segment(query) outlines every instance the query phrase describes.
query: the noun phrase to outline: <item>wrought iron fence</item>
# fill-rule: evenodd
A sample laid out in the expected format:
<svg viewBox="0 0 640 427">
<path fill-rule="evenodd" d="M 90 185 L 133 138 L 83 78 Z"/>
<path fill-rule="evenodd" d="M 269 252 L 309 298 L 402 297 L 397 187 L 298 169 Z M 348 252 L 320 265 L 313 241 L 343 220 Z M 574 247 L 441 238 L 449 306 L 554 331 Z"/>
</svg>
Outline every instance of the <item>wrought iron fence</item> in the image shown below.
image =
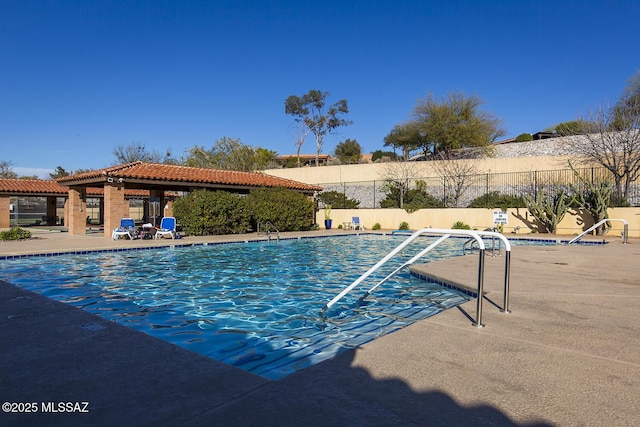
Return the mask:
<svg viewBox="0 0 640 427">
<path fill-rule="evenodd" d="M 428 177 L 408 179 L 402 184 L 407 189 L 415 189 L 420 186 L 429 194 L 442 201 L 443 207 L 468 207 L 471 202 L 481 197 L 491 193 L 515 197 L 535 194 L 536 191 L 541 190 L 552 193 L 561 188 L 570 191 L 583 189 L 585 184 L 572 169 L 482 174 L 454 177 Z M 369 181 L 322 183 L 318 184 L 326 191 L 335 191 L 343 194 L 347 198 L 359 201 L 359 208 L 380 208 L 380 203 L 386 198 L 389 191 L 389 183 L 384 180 Z M 613 176 L 606 168 L 589 168 L 577 169 L 578 174 L 586 180 L 593 182 L 599 179 L 604 179 L 613 182 Z M 631 206 L 640 206 L 640 180 L 629 185 L 627 201 Z M 333 208 L 341 208 L 338 202 Z"/>
</svg>

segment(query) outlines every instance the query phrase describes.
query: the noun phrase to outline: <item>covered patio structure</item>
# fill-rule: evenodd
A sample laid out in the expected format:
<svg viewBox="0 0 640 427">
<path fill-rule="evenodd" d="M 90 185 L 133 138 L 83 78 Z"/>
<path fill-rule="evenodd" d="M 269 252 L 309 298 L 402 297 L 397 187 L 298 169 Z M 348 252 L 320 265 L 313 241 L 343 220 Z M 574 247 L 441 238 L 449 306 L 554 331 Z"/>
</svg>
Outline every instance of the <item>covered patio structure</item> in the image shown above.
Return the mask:
<svg viewBox="0 0 640 427">
<path fill-rule="evenodd" d="M 27 179 L 0 179 L 0 229 L 11 227 L 11 215 L 15 216 L 15 225 L 21 225 L 64 226 L 68 208 L 67 203 L 69 188 L 51 180 Z M 103 208 L 104 204 L 102 200 L 104 195 L 103 188 L 86 188 L 86 199 L 99 201 L 99 212 L 95 214 L 95 209 L 89 209 L 89 207 L 85 210 L 87 225 L 90 218 L 93 224 L 102 224 L 104 217 Z M 134 199 L 148 202 L 149 196 L 149 190 L 127 189 L 125 193 L 125 199 L 130 200 Z M 44 209 L 33 208 L 24 211 L 24 204 L 34 206 L 44 205 Z M 19 211 L 18 206 L 23 204 L 23 208 Z M 42 202 L 36 199 L 44 199 Z"/>
<path fill-rule="evenodd" d="M 160 211 L 155 220 L 157 226 L 162 216 L 173 216 L 172 201 L 165 197 L 165 192 L 189 192 L 199 189 L 222 190 L 238 193 L 248 193 L 251 189 L 263 187 L 282 187 L 302 192 L 310 197 L 323 189 L 320 187 L 261 173 L 210 169 L 164 164 L 134 162 L 56 179 L 57 183 L 68 188 L 68 199 L 65 211 L 67 218 L 67 226 L 70 234 L 84 234 L 86 222 L 85 216 L 87 192 L 89 188 L 102 188 L 104 196 L 104 236 L 110 238 L 113 229 L 119 226 L 120 219 L 129 216 L 129 206 L 125 198 L 125 191 L 134 189 L 141 190 L 148 190 L 150 203 L 156 203 Z"/>
</svg>

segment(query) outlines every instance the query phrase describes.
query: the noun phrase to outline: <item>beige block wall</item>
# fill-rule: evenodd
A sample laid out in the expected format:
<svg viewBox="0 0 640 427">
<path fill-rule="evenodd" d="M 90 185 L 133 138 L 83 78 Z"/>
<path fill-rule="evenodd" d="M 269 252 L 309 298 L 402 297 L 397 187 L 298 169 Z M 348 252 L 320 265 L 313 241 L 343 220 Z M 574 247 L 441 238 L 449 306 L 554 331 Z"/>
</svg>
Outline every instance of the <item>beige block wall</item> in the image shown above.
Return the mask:
<svg viewBox="0 0 640 427">
<path fill-rule="evenodd" d="M 493 226 L 493 209 L 460 208 L 438 209 L 423 209 L 410 214 L 402 209 L 334 209 L 330 212 L 333 221 L 332 228 L 335 229 L 344 222 L 350 222 L 353 216 L 359 216 L 366 228 L 370 229 L 375 223 L 379 223 L 382 229 L 391 230 L 399 228 L 401 222 L 407 222 L 412 230 L 428 227 L 437 228 L 451 228 L 455 222 L 461 221 L 478 230 Z M 531 234 L 529 224 L 533 219 L 527 210 L 523 208 L 517 209 L 513 208 L 508 210 L 508 223 L 504 228 L 504 233 Z M 629 237 L 640 237 L 640 208 L 609 208 L 609 217 L 629 221 Z M 590 219 L 584 224 L 582 217 L 574 213 L 568 213 L 559 225 L 557 235 L 572 236 L 578 235 L 594 224 Z M 620 235 L 623 229 L 623 223 L 619 221 L 612 221 L 612 228 L 607 235 Z M 324 226 L 324 210 L 320 210 L 317 215 L 318 222 L 323 229 Z M 516 232 L 516 226 L 520 228 Z"/>
<path fill-rule="evenodd" d="M 381 180 L 385 178 L 385 169 L 389 165 L 382 163 L 347 165 L 282 169 L 269 169 L 264 172 L 268 174 L 311 184 L 354 182 Z M 541 156 L 539 157 L 500 158 L 490 158 L 473 160 L 479 173 L 495 173 L 518 172 L 567 169 L 569 156 Z M 412 162 L 416 170 L 417 177 L 422 178 L 439 176 L 433 167 L 434 162 Z"/>
</svg>

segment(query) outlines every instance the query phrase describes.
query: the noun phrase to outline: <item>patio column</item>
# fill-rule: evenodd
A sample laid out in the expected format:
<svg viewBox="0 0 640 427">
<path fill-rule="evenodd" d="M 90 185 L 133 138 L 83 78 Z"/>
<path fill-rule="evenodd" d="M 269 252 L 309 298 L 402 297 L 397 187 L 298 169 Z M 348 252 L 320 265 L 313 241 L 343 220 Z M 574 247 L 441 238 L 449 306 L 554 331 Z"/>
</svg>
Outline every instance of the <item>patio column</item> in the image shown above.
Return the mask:
<svg viewBox="0 0 640 427">
<path fill-rule="evenodd" d="M 86 188 L 69 187 L 68 198 L 66 205 L 65 212 L 66 215 L 65 221 L 69 234 L 74 235 L 82 235 L 86 234 Z"/>
<path fill-rule="evenodd" d="M 155 208 L 155 215 L 156 215 L 155 222 L 154 226 L 159 226 L 161 219 L 164 215 L 164 208 L 165 204 L 164 195 L 164 190 L 152 189 L 150 192 L 150 196 L 149 203 L 157 203 L 156 208 L 150 206 L 150 215 L 152 215 Z M 150 217 L 148 222 L 153 222 Z"/>
<path fill-rule="evenodd" d="M 105 212 L 105 206 L 104 197 L 99 199 L 99 224 L 104 224 Z"/>
<path fill-rule="evenodd" d="M 129 205 L 125 199 L 124 185 L 120 183 L 104 183 L 104 237 L 110 238 L 114 229 L 119 227 L 121 218 L 130 218 Z"/>
<path fill-rule="evenodd" d="M 47 196 L 46 201 L 47 199 L 46 207 L 47 211 L 46 213 L 47 221 L 47 225 L 57 225 L 57 196 Z"/>
<path fill-rule="evenodd" d="M 5 228 L 10 228 L 10 196 L 0 196 L 0 229 Z"/>
</svg>

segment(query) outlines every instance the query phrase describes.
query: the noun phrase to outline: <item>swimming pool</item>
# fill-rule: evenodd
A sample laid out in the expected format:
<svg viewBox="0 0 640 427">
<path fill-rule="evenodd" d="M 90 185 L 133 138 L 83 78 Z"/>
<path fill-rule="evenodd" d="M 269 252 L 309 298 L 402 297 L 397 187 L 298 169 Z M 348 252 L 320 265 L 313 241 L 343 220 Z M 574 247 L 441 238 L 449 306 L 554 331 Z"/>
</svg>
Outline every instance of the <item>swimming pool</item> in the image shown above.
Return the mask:
<svg viewBox="0 0 640 427">
<path fill-rule="evenodd" d="M 353 235 L 337 237 L 293 239 L 276 242 L 233 243 L 118 252 L 109 252 L 0 260 L 0 279 L 84 309 L 90 312 L 223 362 L 271 379 L 278 379 L 309 366 L 471 299 L 468 295 L 413 277 L 405 270 L 376 291 L 361 304 L 356 301 L 368 287 L 366 282 L 361 290 L 347 296 L 324 317 L 319 314 L 324 304 L 400 243 L 405 238 L 373 235 Z M 399 257 L 371 278 L 372 285 L 430 242 L 433 238 L 424 238 L 407 248 L 406 256 Z M 455 238 L 430 253 L 425 260 L 442 258 L 461 253 L 461 242 Z"/>
</svg>

